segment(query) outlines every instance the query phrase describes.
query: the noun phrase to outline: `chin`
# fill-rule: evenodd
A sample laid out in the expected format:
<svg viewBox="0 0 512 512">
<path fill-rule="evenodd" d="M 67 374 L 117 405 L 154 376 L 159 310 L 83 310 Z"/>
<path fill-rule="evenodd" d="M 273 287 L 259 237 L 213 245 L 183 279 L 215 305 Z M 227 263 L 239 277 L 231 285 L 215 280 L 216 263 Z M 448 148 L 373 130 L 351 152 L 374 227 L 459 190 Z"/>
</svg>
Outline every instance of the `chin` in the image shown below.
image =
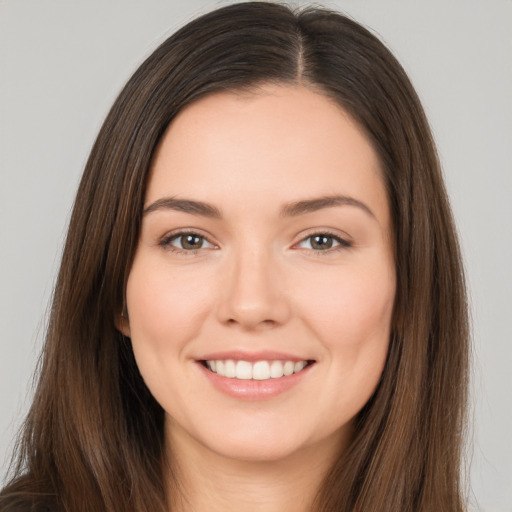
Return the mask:
<svg viewBox="0 0 512 512">
<path fill-rule="evenodd" d="M 280 462 L 293 461 L 295 457 L 304 457 L 309 451 L 313 455 L 323 448 L 329 446 L 328 454 L 338 453 L 333 447 L 333 443 L 341 449 L 349 441 L 352 431 L 352 427 L 350 422 L 340 428 L 319 432 L 296 420 L 284 422 L 269 418 L 265 421 L 256 414 L 250 418 L 242 417 L 236 422 L 232 421 L 227 424 L 220 422 L 202 422 L 208 426 L 208 430 L 188 428 L 186 430 L 172 422 L 176 427 L 171 429 L 171 437 L 175 442 L 175 446 L 186 437 L 194 450 L 200 449 L 204 454 L 229 460 L 243 462 Z"/>
<path fill-rule="evenodd" d="M 244 441 L 238 440 L 226 442 L 225 438 L 218 446 L 214 445 L 211 449 L 221 457 L 242 462 L 274 462 L 283 461 L 292 457 L 302 451 L 305 447 L 303 443 L 295 443 L 285 442 L 281 439 L 276 438 L 268 439 L 266 435 L 259 438 Z"/>
</svg>

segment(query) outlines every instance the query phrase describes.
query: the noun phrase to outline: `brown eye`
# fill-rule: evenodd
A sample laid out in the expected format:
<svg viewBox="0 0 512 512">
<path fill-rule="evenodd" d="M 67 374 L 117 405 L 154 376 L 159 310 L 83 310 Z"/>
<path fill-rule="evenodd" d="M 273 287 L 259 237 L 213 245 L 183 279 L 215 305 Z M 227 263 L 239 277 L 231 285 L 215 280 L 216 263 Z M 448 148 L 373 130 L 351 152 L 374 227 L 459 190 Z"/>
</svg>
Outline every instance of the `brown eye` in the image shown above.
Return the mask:
<svg viewBox="0 0 512 512">
<path fill-rule="evenodd" d="M 302 249 L 309 249 L 313 251 L 318 252 L 340 249 L 351 247 L 351 243 L 350 242 L 339 237 L 328 233 L 316 233 L 305 238 L 297 245 Z"/>
<path fill-rule="evenodd" d="M 204 238 L 197 235 L 191 234 L 181 235 L 178 239 L 180 240 L 181 248 L 188 250 L 200 249 L 203 244 Z"/>
<path fill-rule="evenodd" d="M 171 237 L 163 240 L 160 245 L 168 247 L 170 249 L 177 251 L 191 252 L 207 248 L 213 248 L 214 246 L 204 237 L 195 233 L 180 233 L 171 236 Z"/>
<path fill-rule="evenodd" d="M 319 250 L 324 250 L 332 248 L 334 242 L 333 237 L 326 235 L 315 235 L 311 237 L 311 242 L 310 242 L 312 249 Z"/>
</svg>

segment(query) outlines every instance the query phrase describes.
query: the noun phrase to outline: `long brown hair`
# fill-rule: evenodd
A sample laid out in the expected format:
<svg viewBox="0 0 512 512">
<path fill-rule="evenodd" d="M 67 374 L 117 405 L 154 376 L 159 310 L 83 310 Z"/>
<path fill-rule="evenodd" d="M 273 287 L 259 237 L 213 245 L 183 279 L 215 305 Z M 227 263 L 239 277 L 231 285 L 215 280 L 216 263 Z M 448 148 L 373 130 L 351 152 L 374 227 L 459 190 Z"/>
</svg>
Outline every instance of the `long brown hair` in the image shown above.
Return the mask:
<svg viewBox="0 0 512 512">
<path fill-rule="evenodd" d="M 317 512 L 402 512 L 463 511 L 460 471 L 468 372 L 468 325 L 465 287 L 458 244 L 431 132 L 417 96 L 399 63 L 375 36 L 352 20 L 332 11 L 314 8 L 294 12 L 286 6 L 264 2 L 249 2 L 224 7 L 194 20 L 168 39 L 141 65 L 119 95 L 107 117 L 90 154 L 76 198 L 55 292 L 36 394 L 21 436 L 11 481 L 0 496 L 0 509 L 4 512 L 30 508 L 82 512 L 166 511 L 163 475 L 163 410 L 150 394 L 137 370 L 129 339 L 120 335 L 113 321 L 123 307 L 124 288 L 138 239 L 148 170 L 155 149 L 169 124 L 184 106 L 214 91 L 252 88 L 262 83 L 301 84 L 335 100 L 362 126 L 380 158 L 393 218 L 396 261 L 397 289 L 389 354 L 378 388 L 356 419 L 355 436 L 348 450 L 341 454 L 319 491 L 313 508 Z"/>
</svg>

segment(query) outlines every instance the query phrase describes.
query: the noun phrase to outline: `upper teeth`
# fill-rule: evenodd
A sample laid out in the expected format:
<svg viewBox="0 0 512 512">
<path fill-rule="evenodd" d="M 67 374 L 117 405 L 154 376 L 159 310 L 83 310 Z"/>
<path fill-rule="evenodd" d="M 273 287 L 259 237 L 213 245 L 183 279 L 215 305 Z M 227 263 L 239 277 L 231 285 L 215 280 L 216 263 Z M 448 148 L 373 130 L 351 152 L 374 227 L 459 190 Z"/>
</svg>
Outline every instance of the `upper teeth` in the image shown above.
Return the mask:
<svg viewBox="0 0 512 512">
<path fill-rule="evenodd" d="M 251 362 L 240 360 L 236 361 L 232 360 L 207 360 L 205 365 L 213 372 L 224 377 L 248 380 L 252 379 L 257 380 L 265 380 L 271 378 L 278 378 L 299 372 L 307 365 L 307 361 L 301 361 L 297 362 L 291 361 L 278 361 L 280 360 Z"/>
</svg>

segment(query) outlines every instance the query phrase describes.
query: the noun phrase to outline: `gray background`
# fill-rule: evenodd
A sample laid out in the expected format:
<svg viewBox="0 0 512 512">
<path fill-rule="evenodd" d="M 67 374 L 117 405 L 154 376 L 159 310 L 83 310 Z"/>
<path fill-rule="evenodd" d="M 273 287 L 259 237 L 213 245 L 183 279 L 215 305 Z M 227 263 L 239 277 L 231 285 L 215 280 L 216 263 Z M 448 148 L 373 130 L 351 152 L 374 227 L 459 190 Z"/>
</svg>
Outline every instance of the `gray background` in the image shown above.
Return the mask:
<svg viewBox="0 0 512 512">
<path fill-rule="evenodd" d="M 26 411 L 31 392 L 31 376 L 42 341 L 47 310 L 74 193 L 88 153 L 103 118 L 120 88 L 144 57 L 169 34 L 196 15 L 226 2 L 162 0 L 0 0 L 0 465 L 4 469 L 14 433 Z M 472 505 L 486 512 L 512 512 L 512 230 L 512 0 L 341 0 L 322 3 L 347 13 L 372 28 L 385 41 L 406 68 L 423 101 L 437 141 L 461 237 L 469 278 L 474 324 L 473 434 L 472 463 L 469 473 L 473 492 Z"/>
</svg>

